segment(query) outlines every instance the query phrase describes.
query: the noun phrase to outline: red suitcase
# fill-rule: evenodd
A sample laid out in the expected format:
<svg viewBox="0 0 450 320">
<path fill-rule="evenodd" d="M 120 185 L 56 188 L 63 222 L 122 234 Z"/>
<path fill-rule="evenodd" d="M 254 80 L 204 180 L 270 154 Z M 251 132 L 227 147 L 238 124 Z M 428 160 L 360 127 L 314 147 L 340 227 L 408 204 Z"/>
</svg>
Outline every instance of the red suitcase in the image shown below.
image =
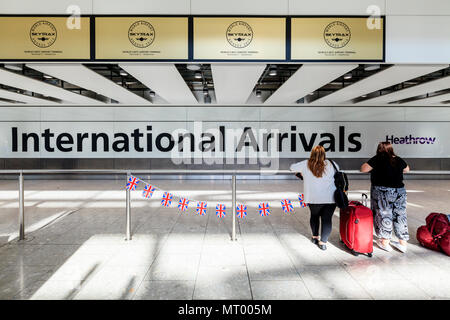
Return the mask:
<svg viewBox="0 0 450 320">
<path fill-rule="evenodd" d="M 357 201 L 351 201 L 348 207 L 340 210 L 340 234 L 341 240 L 351 251 L 353 255 L 366 254 L 370 257 L 372 257 L 373 249 L 373 214 L 371 209 Z M 363 193 L 363 201 L 367 206 L 367 195 Z"/>
</svg>

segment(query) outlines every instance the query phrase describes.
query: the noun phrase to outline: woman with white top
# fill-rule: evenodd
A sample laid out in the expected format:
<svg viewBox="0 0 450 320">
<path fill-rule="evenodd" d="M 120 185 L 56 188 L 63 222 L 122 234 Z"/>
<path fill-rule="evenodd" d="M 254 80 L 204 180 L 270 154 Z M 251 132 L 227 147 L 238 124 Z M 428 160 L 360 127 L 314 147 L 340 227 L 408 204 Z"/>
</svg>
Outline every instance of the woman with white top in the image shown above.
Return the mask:
<svg viewBox="0 0 450 320">
<path fill-rule="evenodd" d="M 327 249 L 326 244 L 331 233 L 332 227 L 332 217 L 336 208 L 336 204 L 334 198 L 334 193 L 336 189 L 334 178 L 335 171 L 331 162 L 326 159 L 325 149 L 320 145 L 313 148 L 309 159 L 291 165 L 290 170 L 297 173 L 301 173 L 304 180 L 304 202 L 309 206 L 311 214 L 310 221 L 312 232 L 312 237 L 311 241 L 323 250 Z M 321 232 L 319 237 L 319 227 L 321 223 Z M 339 168 L 336 163 L 337 170 Z"/>
</svg>

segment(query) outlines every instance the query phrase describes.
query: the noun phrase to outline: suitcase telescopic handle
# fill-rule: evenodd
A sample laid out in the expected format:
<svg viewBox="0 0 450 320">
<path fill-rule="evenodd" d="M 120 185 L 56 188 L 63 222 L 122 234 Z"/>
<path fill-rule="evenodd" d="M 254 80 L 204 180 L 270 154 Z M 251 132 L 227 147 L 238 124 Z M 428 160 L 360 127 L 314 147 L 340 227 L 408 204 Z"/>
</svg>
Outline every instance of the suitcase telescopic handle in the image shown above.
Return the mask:
<svg viewBox="0 0 450 320">
<path fill-rule="evenodd" d="M 368 202 L 368 195 L 366 193 L 362 193 L 362 202 L 364 206 L 367 206 Z"/>
</svg>

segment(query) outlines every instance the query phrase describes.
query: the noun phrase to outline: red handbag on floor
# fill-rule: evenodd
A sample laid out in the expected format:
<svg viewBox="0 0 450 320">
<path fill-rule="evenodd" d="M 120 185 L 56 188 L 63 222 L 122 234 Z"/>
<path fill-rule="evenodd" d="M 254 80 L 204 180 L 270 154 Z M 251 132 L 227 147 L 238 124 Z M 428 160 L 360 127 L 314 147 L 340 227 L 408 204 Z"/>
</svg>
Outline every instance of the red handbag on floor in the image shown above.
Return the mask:
<svg viewBox="0 0 450 320">
<path fill-rule="evenodd" d="M 420 244 L 425 247 L 432 250 L 436 251 L 440 251 L 440 248 L 438 243 L 434 238 L 429 230 L 427 226 L 423 225 L 417 229 L 417 232 L 416 237 Z"/>
<path fill-rule="evenodd" d="M 448 232 L 440 239 L 439 244 L 443 252 L 450 256 L 450 231 L 446 231 Z"/>
<path fill-rule="evenodd" d="M 430 249 L 438 251 L 442 251 L 450 256 L 450 224 L 449 220 L 445 214 L 437 213 L 432 213 L 427 216 L 426 221 L 426 226 L 421 226 L 417 231 L 417 239 L 421 245 Z"/>
</svg>

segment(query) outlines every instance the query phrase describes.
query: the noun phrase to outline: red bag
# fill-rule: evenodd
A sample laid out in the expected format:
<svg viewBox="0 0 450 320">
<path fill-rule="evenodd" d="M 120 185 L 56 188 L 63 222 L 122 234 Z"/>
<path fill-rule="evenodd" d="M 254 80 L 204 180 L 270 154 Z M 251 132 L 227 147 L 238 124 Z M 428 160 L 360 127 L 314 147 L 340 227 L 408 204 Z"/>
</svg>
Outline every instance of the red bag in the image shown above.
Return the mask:
<svg viewBox="0 0 450 320">
<path fill-rule="evenodd" d="M 340 233 L 341 241 L 351 250 L 354 255 L 358 255 L 360 253 L 364 253 L 371 257 L 373 252 L 373 215 L 372 211 L 361 203 L 356 201 L 351 201 L 348 207 L 340 210 Z"/>
<path fill-rule="evenodd" d="M 427 216 L 426 220 L 426 224 L 428 229 L 434 237 L 439 237 L 443 235 L 448 231 L 449 225 L 449 221 L 446 215 L 441 213 L 431 213 Z"/>
<path fill-rule="evenodd" d="M 438 242 L 434 239 L 432 235 L 428 229 L 427 226 L 423 225 L 417 229 L 417 232 L 416 237 L 420 244 L 425 247 L 436 251 L 441 251 Z"/>
<path fill-rule="evenodd" d="M 432 213 L 427 216 L 426 221 L 427 225 L 419 227 L 416 237 L 419 242 L 425 247 L 429 248 L 433 250 L 442 251 L 450 256 L 450 222 L 445 214 L 437 213 Z"/>
<path fill-rule="evenodd" d="M 439 244 L 443 252 L 450 256 L 450 231 L 449 231 L 439 240 Z"/>
</svg>

